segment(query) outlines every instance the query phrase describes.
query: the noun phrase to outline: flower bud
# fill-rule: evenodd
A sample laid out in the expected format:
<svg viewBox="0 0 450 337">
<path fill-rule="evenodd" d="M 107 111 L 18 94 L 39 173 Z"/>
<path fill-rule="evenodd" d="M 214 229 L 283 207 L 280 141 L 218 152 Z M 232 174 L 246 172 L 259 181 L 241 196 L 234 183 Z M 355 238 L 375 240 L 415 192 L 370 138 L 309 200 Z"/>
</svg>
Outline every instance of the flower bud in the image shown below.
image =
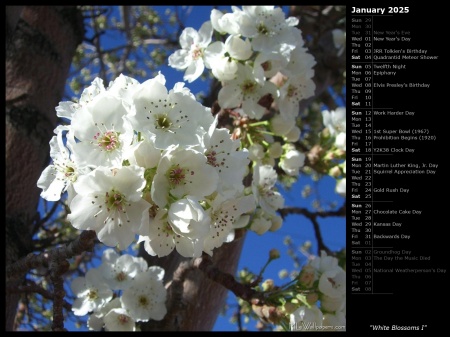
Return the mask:
<svg viewBox="0 0 450 337">
<path fill-rule="evenodd" d="M 335 166 L 331 168 L 328 173 L 329 173 L 329 175 L 335 178 L 339 177 L 342 173 L 340 168 L 337 166 Z"/>
<path fill-rule="evenodd" d="M 276 249 L 271 249 L 269 253 L 269 257 L 271 261 L 272 260 L 280 258 L 280 252 Z"/>
<path fill-rule="evenodd" d="M 313 267 L 309 265 L 305 265 L 302 269 L 298 278 L 299 284 L 307 288 L 311 288 L 313 285 L 315 277 L 315 271 Z"/>
<path fill-rule="evenodd" d="M 272 279 L 268 279 L 266 280 L 262 283 L 262 287 L 263 291 L 270 291 L 274 289 L 274 281 Z"/>
</svg>

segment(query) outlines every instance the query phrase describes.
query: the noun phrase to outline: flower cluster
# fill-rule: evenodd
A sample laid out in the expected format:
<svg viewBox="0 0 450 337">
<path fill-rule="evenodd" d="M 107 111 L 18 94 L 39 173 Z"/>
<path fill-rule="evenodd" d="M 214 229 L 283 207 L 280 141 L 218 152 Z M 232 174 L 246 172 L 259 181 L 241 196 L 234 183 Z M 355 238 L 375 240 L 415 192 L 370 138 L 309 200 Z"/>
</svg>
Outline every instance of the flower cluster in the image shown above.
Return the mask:
<svg viewBox="0 0 450 337">
<path fill-rule="evenodd" d="M 286 331 L 318 329 L 323 326 L 345 327 L 346 323 L 346 271 L 338 265 L 338 260 L 322 251 L 320 257 L 313 257 L 289 283 L 281 287 L 275 286 L 273 279 L 267 279 L 258 286 L 258 290 L 263 291 L 265 296 L 265 303 L 261 304 L 257 303 L 250 304 L 242 300 L 238 301 L 242 308 L 242 313 L 256 315 L 262 323 L 274 324 Z M 254 277 L 246 271 L 240 271 L 240 277 L 243 282 Z"/>
<path fill-rule="evenodd" d="M 255 302 L 249 303 L 240 298 L 241 313 L 259 319 L 259 326 L 262 330 L 267 323 L 285 331 L 304 330 L 312 329 L 314 331 L 331 326 L 344 330 L 346 323 L 346 271 L 338 265 L 338 259 L 322 251 L 320 256 L 311 256 L 308 263 L 301 268 L 300 273 L 291 274 L 292 280 L 283 286 L 276 286 L 272 279 L 266 279 L 257 286 L 256 290 L 264 292 L 264 303 Z M 245 284 L 253 281 L 257 276 L 246 270 L 241 270 L 239 274 L 240 281 Z M 280 256 L 277 251 L 271 250 L 268 263 Z"/>
<path fill-rule="evenodd" d="M 346 107 L 340 107 L 334 110 L 322 110 L 322 116 L 325 130 L 321 133 L 326 133 L 333 143 L 329 153 L 329 157 L 341 158 L 345 156 L 346 148 Z M 346 193 L 346 160 L 331 168 L 330 173 L 337 181 L 336 186 L 336 192 L 345 197 Z"/>
<path fill-rule="evenodd" d="M 273 6 L 232 6 L 232 12 L 225 14 L 215 9 L 212 10 L 209 21 L 205 22 L 198 31 L 191 27 L 185 28 L 180 37 L 181 48 L 169 56 L 169 65 L 177 69 L 185 71 L 184 79 L 191 82 L 197 79 L 205 69 L 210 69 L 212 74 L 222 84 L 218 96 L 218 103 L 221 109 L 226 111 L 234 120 L 232 133 L 234 139 L 240 139 L 243 146 L 249 150 L 253 176 L 252 191 L 259 205 L 249 228 L 262 235 L 267 230 L 275 230 L 281 226 L 281 219 L 274 212 L 285 204 L 283 197 L 276 191 L 275 184 L 278 178 L 276 166 L 288 176 L 296 178 L 305 161 L 305 154 L 297 150 L 294 144 L 300 138 L 300 130 L 296 122 L 301 101 L 313 96 L 315 88 L 313 67 L 316 62 L 305 46 L 301 31 L 296 27 L 299 20 L 293 17 L 287 18 L 281 8 Z M 218 39 L 213 42 L 213 32 Z"/>
<path fill-rule="evenodd" d="M 184 79 L 191 82 L 198 78 L 207 67 L 222 84 L 218 99 L 220 106 L 225 109 L 233 109 L 240 108 L 242 114 L 253 119 L 261 119 L 265 113 L 265 107 L 259 103 L 264 96 L 270 95 L 277 100 L 280 114 L 288 121 L 292 122 L 298 114 L 300 101 L 314 95 L 315 85 L 312 79 L 314 72 L 312 68 L 316 63 L 313 56 L 307 52 L 300 30 L 295 27 L 298 23 L 298 19 L 291 17 L 287 19 L 281 8 L 272 6 L 242 6 L 242 10 L 232 5 L 233 12 L 224 14 L 216 9 L 212 10 L 210 21 L 205 22 L 198 31 L 190 27 L 186 28 L 180 36 L 181 48 L 169 56 L 169 65 L 180 70 L 186 69 Z M 212 41 L 213 30 L 224 37 L 224 41 Z M 276 77 L 275 84 L 267 80 Z"/>
<path fill-rule="evenodd" d="M 325 326 L 346 326 L 346 272 L 338 265 L 338 261 L 335 257 L 329 256 L 322 250 L 320 257 L 316 257 L 301 269 L 298 279 L 298 283 L 300 287 L 301 291 L 310 291 L 305 298 L 305 303 L 296 308 L 290 315 L 290 327 L 303 327 L 308 326 L 308 322 L 318 327 Z M 304 322 L 304 324 L 299 323 Z"/>
<path fill-rule="evenodd" d="M 218 95 L 218 104 L 222 113 L 213 117 L 211 109 L 200 104 L 184 83 L 177 83 L 169 91 L 162 73 L 142 83 L 122 74 L 106 87 L 98 77 L 83 92 L 78 102 L 61 102 L 56 109 L 57 115 L 70 123 L 56 127 L 50 143 L 51 164 L 43 171 L 37 183 L 43 199 L 57 202 L 66 191 L 70 212 L 68 219 L 75 229 L 95 231 L 99 240 L 107 246 L 124 250 L 137 240 L 151 256 L 165 257 L 175 250 L 184 257 L 199 257 L 204 252 L 212 256 L 215 249 L 234 239 L 236 229 L 249 229 L 260 235 L 280 228 L 283 220 L 276 212 L 284 206 L 284 199 L 276 186 L 281 174 L 295 180 L 304 165 L 306 157 L 296 146 L 301 137 L 298 117 L 301 103 L 314 95 L 315 85 L 313 80 L 315 60 L 305 46 L 296 17 L 286 18 L 282 9 L 274 6 L 232 6 L 232 12 L 225 14 L 213 8 L 209 19 L 198 31 L 188 26 L 180 36 L 180 48 L 168 58 L 169 66 L 185 71 L 184 80 L 192 83 L 208 68 L 221 85 Z M 72 290 L 77 298 L 72 307 L 76 316 L 90 314 L 88 323 L 91 330 L 108 330 L 135 331 L 135 321 L 162 320 L 166 313 L 166 290 L 162 282 L 165 270 L 155 266 L 149 267 L 144 260 L 126 254 L 120 256 L 112 248 L 103 252 L 102 264 L 71 283 Z M 274 292 L 274 305 L 255 306 L 254 310 L 260 317 L 277 324 L 282 321 L 296 324 L 301 321 L 327 325 L 345 325 L 345 271 L 337 265 L 337 260 L 323 253 L 302 269 L 294 284 L 289 288 Z M 341 162 L 346 150 L 345 125 L 345 107 L 332 111 L 322 111 L 324 130 L 320 136 L 328 146 L 324 161 L 334 162 L 323 170 L 338 180 L 336 191 L 345 196 L 345 162 Z M 230 129 L 218 127 L 218 115 L 230 117 Z M 339 37 L 336 31 L 335 38 L 336 48 L 342 53 Z M 270 292 L 273 286 L 267 281 L 262 290 Z"/>
<path fill-rule="evenodd" d="M 145 322 L 151 320 L 162 320 L 167 311 L 165 304 L 167 292 L 163 284 L 164 271 L 161 267 L 155 266 L 149 267 L 144 259 L 126 254 L 120 256 L 112 249 L 106 249 L 103 253 L 101 265 L 97 268 L 89 269 L 84 277 L 78 277 L 71 282 L 71 289 L 76 297 L 71 309 L 75 315 L 82 316 L 89 314 L 88 325 L 90 330 L 122 331 L 136 331 L 135 322 Z"/>
<path fill-rule="evenodd" d="M 247 225 L 249 216 L 256 206 L 256 197 L 244 193 L 243 180 L 249 163 L 248 151 L 240 148 L 240 141 L 232 139 L 228 130 L 219 128 L 209 109 L 200 104 L 182 82 L 177 84 L 169 91 L 165 86 L 165 77 L 161 74 L 142 83 L 122 74 L 105 89 L 101 80 L 96 79 L 91 86 L 84 90 L 78 103 L 62 102 L 56 108 L 58 116 L 70 120 L 70 125 L 57 127 L 50 143 L 50 154 L 53 161 L 43 172 L 37 186 L 43 189 L 41 197 L 53 201 L 58 200 L 63 192 L 67 191 L 70 210 L 68 219 L 75 228 L 83 230 L 94 230 L 102 244 L 124 250 L 138 238 L 150 255 L 166 256 L 175 249 L 184 257 L 198 257 L 204 252 L 212 255 L 214 249 L 233 238 L 234 229 Z"/>
</svg>

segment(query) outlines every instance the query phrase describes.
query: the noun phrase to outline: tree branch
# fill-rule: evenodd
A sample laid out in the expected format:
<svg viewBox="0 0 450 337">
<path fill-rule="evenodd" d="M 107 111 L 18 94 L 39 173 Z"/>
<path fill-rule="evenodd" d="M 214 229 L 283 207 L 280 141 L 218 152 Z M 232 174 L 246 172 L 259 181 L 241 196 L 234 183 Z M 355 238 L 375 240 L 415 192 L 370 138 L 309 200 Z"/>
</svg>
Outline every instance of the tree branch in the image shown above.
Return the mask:
<svg viewBox="0 0 450 337">
<path fill-rule="evenodd" d="M 323 250 L 330 254 L 331 250 L 326 246 L 323 240 L 319 224 L 316 217 L 330 217 L 332 216 L 341 217 L 346 215 L 346 207 L 345 202 L 338 210 L 332 211 L 326 211 L 312 212 L 305 208 L 297 207 L 288 207 L 277 210 L 283 219 L 288 215 L 293 214 L 297 214 L 302 215 L 309 219 L 312 222 L 315 233 L 316 238 L 318 242 L 318 253 Z"/>
<path fill-rule="evenodd" d="M 40 266 L 47 266 L 51 267 L 51 263 L 55 258 L 58 262 L 80 254 L 85 251 L 91 251 L 94 246 L 94 241 L 96 237 L 95 231 L 83 231 L 79 237 L 66 246 L 60 247 L 56 249 L 36 255 L 32 253 L 29 254 L 25 257 L 11 264 L 6 267 L 6 281 L 9 282 L 17 279 L 25 275 L 30 269 L 34 269 Z"/>
<path fill-rule="evenodd" d="M 107 80 L 107 76 L 105 64 L 103 58 L 103 53 L 101 48 L 100 37 L 104 32 L 102 31 L 98 31 L 98 28 L 94 18 L 93 23 L 93 28 L 95 33 L 94 37 L 92 41 L 96 48 L 96 52 L 98 56 L 100 69 L 99 72 L 99 76 L 106 84 Z"/>
<path fill-rule="evenodd" d="M 36 293 L 49 300 L 54 301 L 54 295 L 49 291 L 36 284 L 36 283 L 30 280 L 27 280 L 27 285 L 15 287 L 11 287 L 11 286 L 6 288 L 7 292 L 16 293 Z M 65 309 L 69 311 L 72 309 L 72 305 L 68 302 L 64 300 L 62 304 Z"/>
<path fill-rule="evenodd" d="M 64 285 L 64 281 L 63 274 L 69 269 L 70 265 L 68 261 L 64 258 L 59 260 L 58 255 L 54 255 L 51 261 L 50 266 L 51 273 L 50 277 L 52 281 L 54 289 L 53 312 L 53 316 L 52 331 L 68 331 L 64 327 L 64 323 L 63 306 L 65 294 Z"/>
<path fill-rule="evenodd" d="M 250 303 L 255 304 L 263 304 L 265 300 L 263 293 L 257 291 L 253 289 L 249 286 L 236 281 L 233 275 L 223 272 L 216 267 L 214 267 L 210 257 L 204 253 L 202 256 L 193 260 L 193 266 L 198 269 L 205 273 L 206 276 L 212 280 L 220 284 L 226 288 L 231 291 L 237 296 Z"/>
</svg>

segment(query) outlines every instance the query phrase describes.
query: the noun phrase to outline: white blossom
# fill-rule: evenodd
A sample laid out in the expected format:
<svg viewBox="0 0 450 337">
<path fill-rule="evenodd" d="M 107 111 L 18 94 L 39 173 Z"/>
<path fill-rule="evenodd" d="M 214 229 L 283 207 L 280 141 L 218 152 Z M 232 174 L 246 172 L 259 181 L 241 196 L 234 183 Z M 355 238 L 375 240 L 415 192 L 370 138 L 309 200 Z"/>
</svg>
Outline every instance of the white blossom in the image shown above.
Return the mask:
<svg viewBox="0 0 450 337">
<path fill-rule="evenodd" d="M 300 101 L 304 100 L 314 95 L 315 88 L 315 84 L 313 80 L 303 75 L 298 75 L 296 76 L 289 77 L 279 89 L 280 95 L 278 101 L 280 114 L 286 118 L 284 119 L 291 119 L 297 117 L 299 111 L 299 107 Z"/>
<path fill-rule="evenodd" d="M 100 331 L 103 327 L 104 329 L 104 316 L 108 313 L 113 309 L 122 307 L 121 305 L 120 298 L 117 297 L 106 303 L 91 314 L 89 316 L 87 323 L 89 330 Z"/>
<path fill-rule="evenodd" d="M 116 79 L 110 82 L 107 89 L 108 93 L 120 98 L 125 103 L 127 108 L 132 102 L 132 97 L 135 91 L 139 87 L 140 83 L 137 80 L 127 76 L 120 74 Z"/>
<path fill-rule="evenodd" d="M 264 211 L 272 215 L 276 215 L 276 210 L 282 208 L 284 205 L 284 199 L 282 195 L 275 189 L 275 184 L 277 181 L 277 174 L 273 167 L 268 165 L 256 165 L 253 169 L 253 175 L 252 188 L 253 194 L 256 200 Z"/>
<path fill-rule="evenodd" d="M 336 136 L 335 141 L 335 146 L 339 149 L 346 151 L 346 132 L 341 132 Z"/>
<path fill-rule="evenodd" d="M 163 284 L 164 270 L 160 267 L 156 266 L 152 266 L 145 272 L 139 273 L 135 278 L 133 284 L 127 289 L 123 293 L 121 297 L 121 301 L 123 308 L 127 310 L 132 318 L 136 321 L 141 321 L 145 322 L 151 319 L 155 320 L 159 320 L 163 319 L 167 312 L 165 304 L 167 292 Z"/>
<path fill-rule="evenodd" d="M 141 272 L 147 270 L 147 262 L 142 258 L 135 257 L 129 254 L 125 254 L 120 256 L 112 249 L 107 249 L 103 252 L 102 259 L 102 263 L 99 267 L 99 270 L 102 274 L 106 283 L 110 286 L 112 290 L 123 290 L 131 286 L 133 280 L 136 275 Z"/>
<path fill-rule="evenodd" d="M 323 121 L 324 127 L 328 128 L 329 132 L 333 137 L 342 132 L 345 133 L 346 131 L 346 107 L 338 107 L 337 109 L 329 111 L 329 110 L 322 110 Z"/>
<path fill-rule="evenodd" d="M 280 160 L 279 165 L 288 175 L 292 176 L 296 176 L 299 174 L 299 170 L 304 164 L 306 157 L 306 155 L 297 150 L 293 144 L 287 143 L 285 146 L 285 153 L 281 156 Z"/>
<path fill-rule="evenodd" d="M 161 157 L 161 150 L 155 147 L 154 138 L 144 137 L 141 141 L 137 141 L 126 149 L 126 151 L 124 155 L 124 159 L 128 160 L 131 165 L 136 165 L 145 168 L 155 168 L 158 164 Z"/>
<path fill-rule="evenodd" d="M 284 116 L 280 114 L 275 114 L 270 120 L 270 127 L 273 132 L 278 135 L 283 136 L 287 135 L 293 128 L 295 125 L 295 119 L 293 116 L 287 115 L 289 116 Z"/>
<path fill-rule="evenodd" d="M 265 150 L 262 144 L 258 143 L 254 143 L 250 145 L 248 149 L 249 153 L 249 159 L 253 162 L 262 162 L 263 159 L 265 155 Z"/>
<path fill-rule="evenodd" d="M 166 149 L 173 144 L 180 144 L 181 147 L 186 147 L 198 144 L 201 137 L 209 127 L 213 120 L 210 111 L 195 100 L 189 92 L 183 91 L 178 85 L 176 90 L 172 90 L 168 92 L 161 79 L 165 80 L 162 75 L 158 78 L 155 78 L 145 81 L 135 92 L 133 96 L 133 105 L 130 113 L 127 118 L 131 121 L 135 131 L 141 132 L 150 138 L 154 137 L 154 146 L 159 149 Z"/>
<path fill-rule="evenodd" d="M 105 331 L 135 331 L 136 329 L 135 325 L 135 321 L 128 311 L 123 308 L 114 308 L 105 315 L 103 319 L 105 327 Z"/>
<path fill-rule="evenodd" d="M 197 198 L 188 195 L 184 198 L 172 203 L 168 211 L 168 219 L 175 233 L 179 235 L 193 239 L 202 239 L 208 233 L 209 229 L 210 218 L 199 203 Z"/>
<path fill-rule="evenodd" d="M 211 202 L 211 207 L 209 208 L 210 216 L 210 226 L 209 231 L 204 241 L 204 251 L 211 256 L 213 255 L 213 249 L 219 247 L 230 238 L 230 233 L 234 238 L 234 229 L 243 214 L 253 211 L 256 207 L 254 198 L 250 195 L 246 196 L 240 195 L 239 191 L 227 191 L 226 194 L 217 194 L 215 198 Z"/>
<path fill-rule="evenodd" d="M 86 230 L 95 230 L 100 241 L 109 246 L 119 245 L 120 249 L 125 249 L 134 241 L 137 230 L 143 223 L 148 222 L 148 211 L 150 204 L 141 197 L 141 191 L 145 186 L 146 182 L 143 176 L 144 172 L 143 168 L 132 166 L 125 166 L 118 169 L 112 170 L 104 167 L 100 167 L 86 175 L 80 176 L 74 185 L 77 194 L 70 204 L 71 213 L 67 217 L 75 228 Z"/>
<path fill-rule="evenodd" d="M 218 95 L 218 99 L 219 105 L 223 108 L 234 108 L 241 107 L 244 113 L 251 118 L 260 119 L 264 116 L 265 108 L 258 103 L 263 96 L 270 94 L 274 97 L 277 96 L 275 84 L 267 81 L 262 85 L 256 80 L 251 67 L 247 65 L 238 64 L 237 78 L 224 83 Z"/>
<path fill-rule="evenodd" d="M 217 190 L 222 190 L 228 185 L 238 185 L 242 186 L 242 182 L 249 162 L 249 152 L 245 149 L 239 150 L 241 144 L 239 140 L 233 140 L 228 129 L 227 128 L 216 128 L 217 118 L 209 129 L 207 134 L 204 135 L 203 140 L 203 148 L 204 154 L 207 158 L 207 164 L 215 168 L 219 178 Z"/>
<path fill-rule="evenodd" d="M 251 48 L 251 44 L 248 39 L 244 40 L 235 35 L 230 35 L 225 42 L 217 41 L 208 46 L 205 51 L 205 63 L 208 68 L 210 68 L 214 76 L 220 81 L 226 81 L 231 80 L 236 77 L 236 73 L 238 70 L 238 65 L 239 61 L 243 61 L 249 59 L 253 52 Z"/>
<path fill-rule="evenodd" d="M 56 201 L 60 199 L 62 193 L 66 192 L 69 189 L 73 189 L 73 183 L 76 181 L 79 174 L 86 171 L 81 168 L 72 160 L 69 148 L 75 143 L 72 137 L 68 136 L 67 147 L 63 144 L 63 133 L 70 130 L 70 127 L 58 126 L 55 130 L 56 136 L 54 135 L 50 141 L 50 156 L 53 163 L 47 166 L 42 173 L 37 182 L 37 187 L 42 188 L 41 197 L 49 201 Z"/>
<path fill-rule="evenodd" d="M 112 291 L 103 279 L 102 275 L 98 269 L 93 268 L 88 270 L 85 276 L 75 278 L 71 283 L 71 289 L 76 298 L 72 305 L 72 310 L 76 316 L 83 316 L 92 311 L 95 311 L 112 299 L 113 293 Z"/>
<path fill-rule="evenodd" d="M 285 141 L 293 143 L 299 140 L 301 132 L 300 128 L 295 125 L 293 125 L 293 126 L 289 131 L 284 137 Z"/>
<path fill-rule="evenodd" d="M 280 7 L 268 6 L 242 6 L 242 14 L 237 17 L 240 28 L 240 32 L 242 36 L 252 38 L 252 45 L 254 50 L 267 52 L 278 51 L 285 49 L 292 50 L 299 44 L 303 44 L 303 40 L 301 35 L 301 31 L 295 27 L 298 23 L 298 19 L 293 17 L 286 19 L 284 13 Z"/>
<path fill-rule="evenodd" d="M 346 293 L 346 272 L 339 266 L 335 268 L 324 272 L 320 276 L 318 288 L 324 294 L 330 297 L 340 297 Z"/>
<path fill-rule="evenodd" d="M 294 311 L 294 312 L 290 314 L 290 322 L 291 330 L 294 331 L 306 330 L 309 327 L 315 331 L 316 327 L 321 327 L 323 324 L 323 313 L 315 304 L 310 307 L 305 306 L 301 306 Z"/>
<path fill-rule="evenodd" d="M 289 55 L 289 62 L 279 71 L 284 75 L 288 77 L 294 76 L 303 76 L 307 79 L 311 79 L 314 75 L 314 71 L 313 67 L 316 65 L 316 61 L 313 55 L 309 53 L 307 48 L 301 46 L 297 46 Z"/>
<path fill-rule="evenodd" d="M 198 31 L 190 27 L 184 29 L 179 39 L 180 44 L 182 49 L 179 49 L 169 56 L 168 63 L 171 67 L 182 70 L 186 68 L 184 78 L 185 81 L 191 82 L 198 78 L 204 71 L 204 51 L 211 41 L 213 28 L 210 21 L 206 21 Z"/>
<path fill-rule="evenodd" d="M 218 181 L 218 175 L 214 167 L 207 164 L 207 158 L 204 154 L 192 149 L 184 149 L 176 145 L 171 145 L 163 154 L 158 166 L 151 188 L 151 196 L 154 202 L 160 207 L 164 207 L 168 204 L 171 197 L 179 199 L 187 195 L 202 198 L 212 193 L 217 189 Z"/>
<path fill-rule="evenodd" d="M 73 117 L 71 125 L 73 134 L 77 141 L 73 148 L 73 156 L 76 162 L 82 165 L 93 167 L 106 166 L 121 167 L 123 159 L 122 147 L 131 143 L 133 135 L 133 131 L 130 124 L 124 117 L 128 113 L 121 99 L 106 92 L 103 94 L 97 95 L 89 105 L 80 109 Z"/>
<path fill-rule="evenodd" d="M 346 328 L 346 318 L 344 313 L 342 312 L 337 312 L 333 314 L 329 313 L 325 313 L 323 319 L 323 325 L 326 326 L 330 326 L 335 327 L 336 331 L 346 331 L 345 326 Z"/>
<path fill-rule="evenodd" d="M 138 242 L 144 242 L 144 248 L 149 255 L 161 257 L 169 255 L 174 249 L 182 256 L 187 257 L 200 257 L 203 247 L 203 241 L 199 239 L 194 239 L 175 233 L 175 232 L 168 220 L 167 210 L 162 208 L 158 210 L 155 216 L 147 227 L 141 230 Z"/>
<path fill-rule="evenodd" d="M 337 180 L 336 187 L 335 189 L 337 193 L 344 197 L 346 196 L 346 178 L 342 178 L 342 179 Z"/>
<path fill-rule="evenodd" d="M 234 6 L 232 6 L 233 13 L 225 13 L 225 14 L 220 11 L 216 9 L 212 9 L 210 17 L 213 28 L 221 34 L 240 35 L 240 29 L 239 25 L 237 21 L 237 16 L 239 16 L 242 12 Z"/>
<path fill-rule="evenodd" d="M 338 311 L 342 311 L 345 306 L 346 299 L 345 294 L 339 297 L 331 297 L 324 294 L 321 294 L 320 298 L 321 304 L 321 309 L 326 312 L 332 313 Z"/>
<path fill-rule="evenodd" d="M 270 78 L 276 75 L 280 71 L 286 67 L 288 60 L 284 54 L 275 51 L 270 52 L 259 52 L 254 62 L 254 68 L 255 78 L 265 80 L 266 78 Z"/>
<path fill-rule="evenodd" d="M 251 223 L 250 229 L 259 235 L 262 235 L 268 231 L 272 226 L 271 215 L 267 213 L 260 209 L 257 209 L 255 213 Z"/>
<path fill-rule="evenodd" d="M 90 86 L 84 89 L 81 95 L 80 99 L 78 103 L 67 101 L 58 103 L 60 104 L 56 108 L 56 116 L 70 120 L 71 120 L 78 110 L 88 105 L 96 96 L 105 92 L 105 88 L 103 82 L 103 80 L 97 77 L 92 81 Z"/>
<path fill-rule="evenodd" d="M 319 256 L 314 257 L 312 261 L 311 260 L 310 265 L 314 268 L 321 274 L 328 271 L 333 270 L 339 267 L 338 265 L 338 261 L 335 257 L 331 256 L 328 256 L 326 252 L 321 250 L 321 254 L 319 258 Z"/>
</svg>

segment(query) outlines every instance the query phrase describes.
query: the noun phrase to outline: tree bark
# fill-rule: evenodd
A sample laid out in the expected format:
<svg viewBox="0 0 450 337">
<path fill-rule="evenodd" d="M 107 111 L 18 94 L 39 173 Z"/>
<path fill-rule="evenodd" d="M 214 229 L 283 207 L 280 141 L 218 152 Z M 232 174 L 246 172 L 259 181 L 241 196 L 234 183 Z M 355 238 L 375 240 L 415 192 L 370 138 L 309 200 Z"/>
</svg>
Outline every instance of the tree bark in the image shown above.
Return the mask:
<svg viewBox="0 0 450 337">
<path fill-rule="evenodd" d="M 66 80 L 73 55 L 84 34 L 83 22 L 80 11 L 74 6 L 25 6 L 21 8 L 10 6 L 6 7 L 6 55 L 5 59 L 6 83 L 6 104 L 5 108 L 6 120 L 6 220 L 5 224 L 6 240 L 6 266 L 28 253 L 33 233 L 32 224 L 35 218 L 40 192 L 35 184 L 49 160 L 49 142 L 57 123 L 55 109 L 63 95 Z M 5 313 L 7 331 L 13 330 L 19 295 L 7 293 Z"/>
<path fill-rule="evenodd" d="M 161 258 L 152 257 L 145 253 L 142 248 L 140 254 L 144 256 L 150 265 L 158 265 L 165 269 L 165 283 L 168 290 L 168 312 L 162 321 L 150 321 L 141 325 L 141 331 L 210 331 L 214 326 L 216 320 L 225 302 L 228 291 L 225 287 L 207 278 L 202 271 L 188 266 L 190 259 L 182 257 L 174 250 L 169 256 Z M 224 244 L 214 251 L 212 259 L 214 266 L 224 272 L 235 275 L 246 235 L 243 231 L 236 231 L 236 236 L 233 242 Z"/>
<path fill-rule="evenodd" d="M 5 34 L 6 48 L 7 50 L 12 41 L 16 27 L 18 22 L 24 6 L 6 6 L 5 9 L 6 18 L 5 23 Z"/>
</svg>

